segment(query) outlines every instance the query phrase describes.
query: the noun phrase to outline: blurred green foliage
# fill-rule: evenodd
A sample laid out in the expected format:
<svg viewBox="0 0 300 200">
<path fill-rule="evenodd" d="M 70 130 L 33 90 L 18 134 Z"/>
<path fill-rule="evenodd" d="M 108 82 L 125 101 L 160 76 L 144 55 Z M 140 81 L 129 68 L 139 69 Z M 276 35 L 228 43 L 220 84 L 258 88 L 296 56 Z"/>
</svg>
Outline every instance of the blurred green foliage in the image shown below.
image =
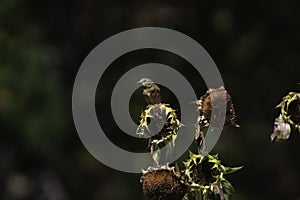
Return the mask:
<svg viewBox="0 0 300 200">
<path fill-rule="evenodd" d="M 300 16 L 300 2 L 295 0 L 261 1 L 224 1 L 194 0 L 187 2 L 175 0 L 171 2 L 161 1 L 111 1 L 79 0 L 71 1 L 1 0 L 0 5 L 0 124 L 1 128 L 0 151 L 0 198 L 5 200 L 30 199 L 60 200 L 65 199 L 143 199 L 139 179 L 140 175 L 118 172 L 103 165 L 91 156 L 83 146 L 77 134 L 72 121 L 71 102 L 72 85 L 81 63 L 87 54 L 102 41 L 115 34 L 131 28 L 146 26 L 158 26 L 174 29 L 188 35 L 200 43 L 209 53 L 217 64 L 225 82 L 225 86 L 232 97 L 241 127 L 239 130 L 225 129 L 214 151 L 218 153 L 224 164 L 230 166 L 243 165 L 244 169 L 229 178 L 236 191 L 235 199 L 243 200 L 254 199 L 299 199 L 300 169 L 298 149 L 300 138 L 298 134 L 293 134 L 290 140 L 284 143 L 270 144 L 269 136 L 272 132 L 273 120 L 279 113 L 274 108 L 288 91 L 299 91 L 300 58 L 299 54 Z M 97 94 L 97 108 L 100 123 L 107 123 L 106 128 L 112 130 L 107 136 L 115 142 L 129 149 L 143 150 L 137 139 L 130 139 L 115 126 L 108 109 L 110 94 L 113 85 L 122 74 L 137 64 L 151 61 L 160 62 L 174 66 L 189 79 L 199 98 L 207 90 L 200 76 L 195 76 L 189 64 L 168 53 L 149 50 L 141 53 L 133 52 L 136 56 L 124 57 L 122 62 L 117 61 L 111 65 L 99 86 Z M 175 108 L 178 104 L 171 94 L 164 96 Z M 144 104 L 142 97 L 136 97 L 140 100 L 135 104 L 143 109 Z M 132 116 L 140 116 L 139 109 L 134 109 Z"/>
</svg>

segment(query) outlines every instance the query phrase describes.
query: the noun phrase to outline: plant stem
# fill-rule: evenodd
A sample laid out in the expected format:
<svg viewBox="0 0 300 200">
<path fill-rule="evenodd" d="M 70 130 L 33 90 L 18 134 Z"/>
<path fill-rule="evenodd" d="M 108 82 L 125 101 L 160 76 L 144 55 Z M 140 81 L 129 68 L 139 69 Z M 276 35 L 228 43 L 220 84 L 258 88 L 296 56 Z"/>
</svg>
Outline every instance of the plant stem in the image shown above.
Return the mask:
<svg viewBox="0 0 300 200">
<path fill-rule="evenodd" d="M 196 200 L 203 200 L 201 192 L 201 190 L 196 190 L 195 192 Z"/>
<path fill-rule="evenodd" d="M 203 200 L 208 200 L 208 192 L 206 191 L 203 196 Z"/>
</svg>

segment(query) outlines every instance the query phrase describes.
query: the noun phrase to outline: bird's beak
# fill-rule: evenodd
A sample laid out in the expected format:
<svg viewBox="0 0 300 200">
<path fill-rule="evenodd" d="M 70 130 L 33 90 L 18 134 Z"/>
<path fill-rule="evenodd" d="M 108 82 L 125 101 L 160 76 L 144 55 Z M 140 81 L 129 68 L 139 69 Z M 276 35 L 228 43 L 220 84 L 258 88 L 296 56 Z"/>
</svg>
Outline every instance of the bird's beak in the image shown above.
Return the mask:
<svg viewBox="0 0 300 200">
<path fill-rule="evenodd" d="M 142 82 L 142 80 L 141 80 L 137 82 L 137 84 L 141 84 Z"/>
</svg>

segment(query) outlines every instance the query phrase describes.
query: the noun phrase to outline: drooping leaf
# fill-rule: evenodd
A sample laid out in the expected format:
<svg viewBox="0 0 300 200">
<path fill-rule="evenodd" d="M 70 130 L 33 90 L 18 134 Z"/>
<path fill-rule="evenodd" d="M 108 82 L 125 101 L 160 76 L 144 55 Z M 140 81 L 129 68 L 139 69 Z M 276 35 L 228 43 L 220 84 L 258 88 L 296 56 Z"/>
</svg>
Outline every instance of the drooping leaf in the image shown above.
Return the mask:
<svg viewBox="0 0 300 200">
<path fill-rule="evenodd" d="M 231 183 L 225 179 L 223 178 L 221 181 L 221 185 L 224 193 L 225 199 L 226 200 L 231 200 L 232 198 L 233 192 L 234 194 L 234 189 Z"/>
<path fill-rule="evenodd" d="M 243 166 L 237 167 L 226 167 L 222 166 L 223 173 L 226 174 L 230 174 L 235 172 L 243 168 Z"/>
</svg>

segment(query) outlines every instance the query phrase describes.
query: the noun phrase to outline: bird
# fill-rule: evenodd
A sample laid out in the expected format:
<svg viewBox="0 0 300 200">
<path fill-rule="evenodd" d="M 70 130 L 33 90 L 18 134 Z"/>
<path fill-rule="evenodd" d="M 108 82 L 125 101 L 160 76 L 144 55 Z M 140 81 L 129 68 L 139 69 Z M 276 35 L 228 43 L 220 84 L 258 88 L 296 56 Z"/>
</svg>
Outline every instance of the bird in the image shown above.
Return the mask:
<svg viewBox="0 0 300 200">
<path fill-rule="evenodd" d="M 151 79 L 147 78 L 142 78 L 141 80 L 136 83 L 143 85 L 143 94 L 148 105 L 151 105 L 160 104 L 162 100 L 160 92 L 160 89 L 158 85 L 154 83 Z"/>
</svg>

